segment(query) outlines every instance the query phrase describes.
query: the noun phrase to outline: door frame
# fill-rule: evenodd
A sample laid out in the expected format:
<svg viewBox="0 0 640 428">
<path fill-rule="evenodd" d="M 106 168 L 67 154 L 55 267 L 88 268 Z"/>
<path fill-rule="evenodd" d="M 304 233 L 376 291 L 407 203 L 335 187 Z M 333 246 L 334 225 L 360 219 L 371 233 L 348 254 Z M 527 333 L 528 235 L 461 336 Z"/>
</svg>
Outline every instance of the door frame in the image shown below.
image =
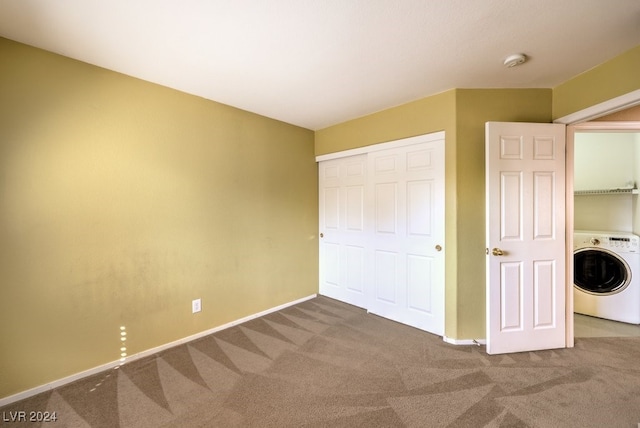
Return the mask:
<svg viewBox="0 0 640 428">
<path fill-rule="evenodd" d="M 322 155 L 317 155 L 315 158 L 316 163 L 323 161 L 345 157 L 362 154 L 366 154 L 375 151 L 403 147 L 416 144 L 422 142 L 426 142 L 440 140 L 445 140 L 445 131 L 435 131 L 437 132 L 428 133 L 416 136 L 404 138 L 386 142 L 376 143 L 367 146 L 330 153 Z M 640 93 L 639 95 L 639 103 L 640 101 Z"/>
<path fill-rule="evenodd" d="M 566 133 L 566 147 L 565 170 L 566 176 L 565 197 L 565 211 L 566 217 L 565 221 L 566 265 L 566 294 L 565 298 L 566 310 L 565 314 L 566 340 L 566 347 L 573 348 L 575 343 L 574 332 L 573 277 L 574 276 L 573 255 L 574 203 L 573 195 L 574 191 L 574 135 L 576 131 L 588 129 L 595 130 L 604 126 L 608 123 L 610 127 L 612 122 L 601 122 L 593 124 L 586 124 L 585 122 L 629 108 L 640 105 L 640 89 L 633 91 L 586 108 L 554 120 L 553 123 L 567 124 Z M 622 129 L 622 125 L 618 124 L 618 129 Z"/>
</svg>

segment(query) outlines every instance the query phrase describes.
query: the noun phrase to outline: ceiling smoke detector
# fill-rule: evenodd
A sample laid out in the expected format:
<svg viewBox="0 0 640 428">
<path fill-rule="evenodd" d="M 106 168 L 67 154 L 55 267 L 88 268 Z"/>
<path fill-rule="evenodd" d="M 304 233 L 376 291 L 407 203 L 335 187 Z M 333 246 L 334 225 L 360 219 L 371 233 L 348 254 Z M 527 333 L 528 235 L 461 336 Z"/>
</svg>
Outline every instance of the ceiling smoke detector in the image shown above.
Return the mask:
<svg viewBox="0 0 640 428">
<path fill-rule="evenodd" d="M 524 63 L 527 59 L 525 55 L 523 54 L 515 54 L 508 56 L 504 61 L 504 65 L 509 68 L 517 66 Z"/>
</svg>

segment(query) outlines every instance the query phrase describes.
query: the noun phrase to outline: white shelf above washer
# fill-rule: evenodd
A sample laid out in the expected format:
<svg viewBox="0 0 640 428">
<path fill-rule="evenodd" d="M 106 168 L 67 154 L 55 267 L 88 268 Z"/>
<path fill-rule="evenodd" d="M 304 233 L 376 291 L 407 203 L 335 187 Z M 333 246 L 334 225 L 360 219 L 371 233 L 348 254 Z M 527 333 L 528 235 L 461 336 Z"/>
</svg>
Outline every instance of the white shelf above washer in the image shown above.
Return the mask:
<svg viewBox="0 0 640 428">
<path fill-rule="evenodd" d="M 606 189 L 586 190 L 582 190 L 574 191 L 574 196 L 593 195 L 615 195 L 628 194 L 635 195 L 639 194 L 639 190 L 636 188 L 623 188 L 621 189 Z"/>
</svg>

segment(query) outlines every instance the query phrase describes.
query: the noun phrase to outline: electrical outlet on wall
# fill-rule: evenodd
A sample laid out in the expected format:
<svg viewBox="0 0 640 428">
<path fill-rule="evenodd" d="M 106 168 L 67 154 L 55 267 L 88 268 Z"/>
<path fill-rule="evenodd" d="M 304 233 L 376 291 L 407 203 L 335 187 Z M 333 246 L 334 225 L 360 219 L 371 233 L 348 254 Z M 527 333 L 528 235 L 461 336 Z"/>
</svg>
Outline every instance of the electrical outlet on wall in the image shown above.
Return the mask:
<svg viewBox="0 0 640 428">
<path fill-rule="evenodd" d="M 202 309 L 201 303 L 201 299 L 196 299 L 192 301 L 192 313 L 196 313 L 201 311 Z"/>
</svg>

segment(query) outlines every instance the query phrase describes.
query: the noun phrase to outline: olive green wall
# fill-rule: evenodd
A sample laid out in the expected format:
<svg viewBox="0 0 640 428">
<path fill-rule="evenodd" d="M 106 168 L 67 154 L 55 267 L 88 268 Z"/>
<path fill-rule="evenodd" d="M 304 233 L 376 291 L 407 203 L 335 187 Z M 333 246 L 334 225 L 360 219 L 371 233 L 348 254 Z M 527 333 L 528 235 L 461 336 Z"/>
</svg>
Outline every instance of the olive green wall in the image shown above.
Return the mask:
<svg viewBox="0 0 640 428">
<path fill-rule="evenodd" d="M 370 145 L 444 130 L 447 134 L 455 132 L 455 91 L 451 90 L 396 107 L 323 129 L 315 132 L 315 155 L 321 155 Z"/>
<path fill-rule="evenodd" d="M 452 338 L 463 339 L 485 338 L 485 301 L 485 266 L 486 260 L 485 247 L 485 122 L 490 121 L 517 122 L 535 122 L 548 123 L 551 119 L 551 89 L 461 89 L 457 92 L 456 113 L 457 135 L 456 144 L 457 160 L 457 211 L 456 222 L 458 241 L 457 259 L 459 267 L 455 286 L 457 290 L 457 299 L 455 308 L 457 319 L 457 330 L 450 333 Z M 447 215 L 447 220 L 454 217 Z"/>
<path fill-rule="evenodd" d="M 120 359 L 120 326 L 126 327 L 129 356 L 318 292 L 317 246 L 318 198 L 313 132 L 145 82 L 0 38 L 0 278 L 0 398 Z M 202 298 L 202 313 L 191 314 L 191 299 Z"/>
<path fill-rule="evenodd" d="M 640 89 L 640 45 L 600 65 L 581 74 L 558 86 L 553 89 L 553 118 L 556 119 L 584 109 L 608 100 Z"/>
<path fill-rule="evenodd" d="M 445 250 L 445 336 L 457 340 L 479 339 L 485 337 L 485 304 L 484 153 L 484 127 L 486 121 L 516 121 L 547 122 L 551 121 L 551 89 L 456 89 L 407 104 L 321 130 L 316 132 L 316 154 L 319 155 L 444 130 L 445 134 L 445 212 L 446 217 Z"/>
</svg>

